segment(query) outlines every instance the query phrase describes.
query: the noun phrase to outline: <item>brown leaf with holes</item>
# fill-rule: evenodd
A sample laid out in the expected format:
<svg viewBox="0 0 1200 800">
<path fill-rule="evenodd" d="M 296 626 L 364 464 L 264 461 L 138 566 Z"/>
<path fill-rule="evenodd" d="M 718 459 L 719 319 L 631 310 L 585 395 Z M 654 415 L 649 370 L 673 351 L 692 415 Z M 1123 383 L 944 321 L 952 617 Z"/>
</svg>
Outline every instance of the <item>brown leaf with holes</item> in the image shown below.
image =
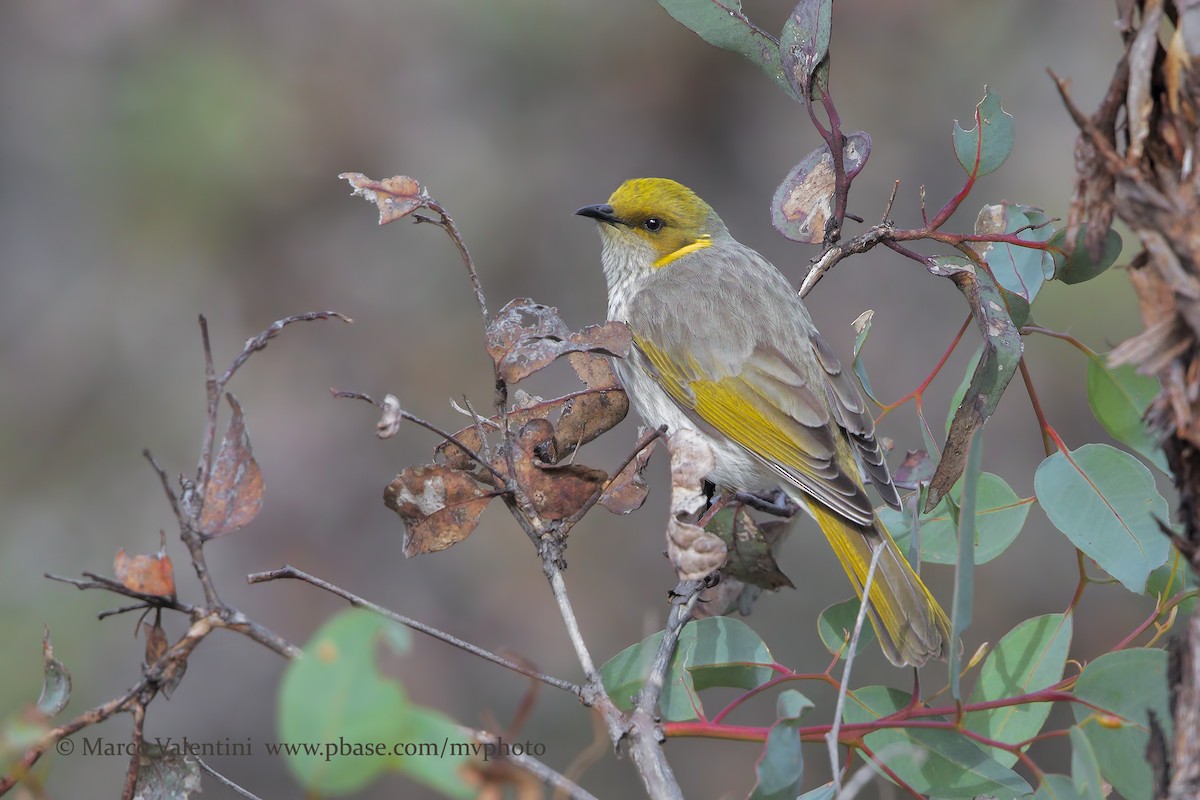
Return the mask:
<svg viewBox="0 0 1200 800">
<path fill-rule="evenodd" d="M 548 520 L 562 519 L 570 516 L 584 506 L 609 480 L 606 472 L 579 464 L 558 464 L 560 458 L 552 424 L 546 419 L 535 419 L 523 425 L 516 438 L 513 462 L 517 482 L 529 498 L 538 514 Z M 507 473 L 507 460 L 502 447 L 493 462 L 497 470 Z"/>
<path fill-rule="evenodd" d="M 221 536 L 237 530 L 251 522 L 262 508 L 264 486 L 260 468 L 253 456 L 251 445 L 240 404 L 232 394 L 225 394 L 234 412 L 204 492 L 204 503 L 200 521 L 200 530 L 207 537 Z"/>
<path fill-rule="evenodd" d="M 724 565 L 727 553 L 726 545 L 719 537 L 697 526 L 694 522 L 707 506 L 707 498 L 703 490 L 703 480 L 715 468 L 715 458 L 711 447 L 705 438 L 693 430 L 684 428 L 671 435 L 668 444 L 671 455 L 672 492 L 667 530 L 667 555 L 681 580 L 700 580 Z"/>
<path fill-rule="evenodd" d="M 384 499 L 386 505 L 402 517 L 405 525 L 404 552 L 407 557 L 443 550 L 463 540 L 473 531 L 486 507 L 494 495 L 492 490 L 480 484 L 468 474 L 445 465 L 430 465 L 406 468 L 385 488 Z"/>
<path fill-rule="evenodd" d="M 642 506 L 648 496 L 648 486 L 645 480 L 644 471 L 658 440 L 653 438 L 647 446 L 643 447 L 612 481 L 605 490 L 598 503 L 614 514 L 628 514 Z"/>
<path fill-rule="evenodd" d="M 568 359 L 574 370 L 590 391 L 573 398 L 566 403 L 556 426 L 556 437 L 560 445 L 572 449 L 587 443 L 619 424 L 627 415 L 629 407 L 628 398 L 619 383 L 607 357 L 587 352 L 570 353 Z"/>
<path fill-rule="evenodd" d="M 509 302 L 489 324 L 486 333 L 487 350 L 495 363 L 501 378 L 508 383 L 515 383 L 546 367 L 559 357 L 572 352 L 597 352 L 613 356 L 623 356 L 628 353 L 631 340 L 628 329 L 623 323 L 613 322 L 588 327 L 573 333 L 560 318 L 555 308 L 535 303 L 528 298 L 518 298 Z"/>
<path fill-rule="evenodd" d="M 123 549 L 119 549 L 114 560 L 114 573 L 117 580 L 128 589 L 144 594 L 174 598 L 176 591 L 171 558 L 164 553 L 129 555 Z"/>
<path fill-rule="evenodd" d="M 423 206 L 428 198 L 416 180 L 407 176 L 395 176 L 381 180 L 370 179 L 362 173 L 341 173 L 338 177 L 349 182 L 355 194 L 376 205 L 379 212 L 379 224 L 382 225 L 407 216 Z"/>
</svg>

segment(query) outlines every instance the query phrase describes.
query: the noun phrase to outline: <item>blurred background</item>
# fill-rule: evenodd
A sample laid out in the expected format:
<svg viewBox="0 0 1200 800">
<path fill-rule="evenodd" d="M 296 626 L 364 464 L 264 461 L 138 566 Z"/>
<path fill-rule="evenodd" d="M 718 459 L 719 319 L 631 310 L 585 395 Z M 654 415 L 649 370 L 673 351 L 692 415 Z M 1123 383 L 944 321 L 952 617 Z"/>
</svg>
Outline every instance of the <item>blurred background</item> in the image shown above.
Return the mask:
<svg viewBox="0 0 1200 800">
<path fill-rule="evenodd" d="M 336 178 L 341 171 L 415 175 L 451 211 L 473 251 L 492 310 L 521 295 L 558 307 L 573 328 L 603 320 L 606 307 L 597 233 L 572 210 L 604 199 L 626 177 L 662 174 L 689 184 L 714 205 L 738 238 L 760 250 L 798 284 L 817 248 L 789 243 L 770 228 L 767 203 L 787 169 L 820 143 L 802 111 L 748 62 L 705 44 L 649 0 L 466 0 L 255 3 L 160 0 L 20 0 L 0 4 L 0 492 L 0 715 L 37 699 L 43 624 L 75 680 L 69 717 L 132 686 L 143 655 L 131 616 L 95 620 L 119 599 L 46 581 L 41 574 L 111 573 L 114 551 L 151 552 L 166 528 L 183 600 L 199 598 L 170 510 L 140 451 L 148 446 L 171 474 L 194 471 L 203 421 L 203 367 L 196 315 L 207 314 L 219 367 L 277 317 L 332 308 L 356 320 L 295 325 L 253 358 L 234 382 L 266 481 L 266 507 L 252 525 L 206 550 L 223 598 L 297 644 L 343 605 L 303 583 L 245 584 L 245 573 L 291 563 L 427 623 L 573 680 L 580 673 L 529 543 L 497 503 L 468 541 L 444 553 L 405 561 L 400 520 L 382 505 L 382 488 L 403 466 L 428 461 L 434 438 L 411 425 L 389 442 L 374 438 L 375 410 L 329 397 L 328 387 L 397 394 L 406 408 L 453 430 L 464 422 L 448 405 L 465 394 L 482 409 L 492 398 L 477 309 L 456 252 L 436 227 L 376 226 L 376 214 Z M 979 205 L 1004 199 L 1031 203 L 1064 218 L 1071 191 L 1074 132 L 1045 68 L 1069 78 L 1082 109 L 1095 107 L 1120 51 L 1111 4 L 1082 0 L 963 3 L 956 0 L 840 0 L 835 9 L 832 85 L 846 128 L 870 131 L 875 149 L 851 196 L 851 211 L 877 221 L 895 178 L 902 181 L 893 216 L 902 226 L 918 223 L 920 185 L 936 209 L 964 180 L 949 143 L 952 120 L 968 122 L 988 83 L 1017 120 L 1017 148 L 1003 169 L 983 180 L 950 227 L 969 230 Z M 963 321 L 966 309 L 954 287 L 884 249 L 839 265 L 808 300 L 818 324 L 848 361 L 855 316 L 876 310 L 865 360 L 880 397 L 899 398 L 925 377 Z M 662 626 L 672 574 L 663 552 L 665 459 L 654 457 L 651 501 L 627 519 L 596 510 L 572 534 L 567 577 L 584 633 L 600 661 Z M 272 740 L 282 658 L 234 634 L 217 633 L 201 646 L 171 701 L 151 705 L 146 736 Z M 1064 609 L 1076 583 L 1074 552 L 1035 507 L 1017 545 L 980 571 L 968 652 L 1030 616 Z M 750 621 L 783 664 L 819 672 L 829 659 L 815 636 L 815 615 L 850 591 L 814 526 L 802 527 L 787 545 L 782 565 L 800 589 L 762 598 Z M 417 637 L 411 655 L 388 666 L 415 699 L 476 727 L 510 720 L 526 682 L 439 642 Z M 1047 286 L 1034 309 L 1037 320 L 1104 351 L 1141 327 L 1124 275 L 1116 269 L 1086 286 Z M 1060 341 L 1034 337 L 1025 346 L 1047 414 L 1071 446 L 1107 438 L 1086 409 L 1083 357 Z M 742 797 L 753 783 L 754 745 L 683 741 L 666 746 L 689 797 Z M 988 427 L 983 464 L 1028 497 L 1042 448 L 1028 398 L 1015 386 Z M 1149 613 L 1150 602 L 1111 587 L 1089 588 L 1078 619 L 1074 658 L 1102 653 Z M 521 737 L 547 744 L 546 762 L 563 770 L 593 739 L 590 716 L 563 694 L 544 689 Z M 77 755 L 42 760 L 50 797 L 116 797 L 127 762 Z M 264 798 L 301 795 L 283 762 L 267 757 L 212 759 L 213 766 Z M 641 795 L 630 763 L 605 755 L 580 781 L 600 797 Z M 935 429 L 979 339 L 973 330 L 929 394 L 926 410 Z M 581 452 L 584 462 L 612 470 L 636 438 L 633 419 Z M 882 425 L 901 451 L 922 445 L 911 406 Z M 746 0 L 746 11 L 768 31 L 780 29 L 791 2 Z M 911 685 L 872 649 L 856 679 Z M 523 387 L 545 397 L 576 385 L 562 364 Z M 425 797 L 425 789 L 392 776 L 357 797 Z M 124 742 L 131 726 L 123 715 L 91 732 Z M 948 598 L 951 571 L 929 568 L 935 593 Z M 823 756 L 811 751 L 809 783 L 823 781 Z M 826 719 L 831 697 L 806 685 Z M 235 796 L 207 779 L 204 798 Z M 770 714 L 768 698 L 743 721 Z"/>
</svg>

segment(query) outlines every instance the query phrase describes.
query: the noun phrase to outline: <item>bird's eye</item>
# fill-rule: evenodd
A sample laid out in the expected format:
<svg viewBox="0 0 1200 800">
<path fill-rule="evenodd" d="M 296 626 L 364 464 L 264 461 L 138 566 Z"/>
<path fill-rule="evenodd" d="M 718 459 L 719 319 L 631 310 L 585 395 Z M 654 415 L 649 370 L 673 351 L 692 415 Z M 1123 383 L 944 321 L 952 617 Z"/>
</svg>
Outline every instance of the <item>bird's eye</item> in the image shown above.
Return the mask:
<svg viewBox="0 0 1200 800">
<path fill-rule="evenodd" d="M 663 228 L 664 223 L 660 218 L 650 217 L 644 223 L 644 227 L 651 232 L 657 232 Z"/>
</svg>

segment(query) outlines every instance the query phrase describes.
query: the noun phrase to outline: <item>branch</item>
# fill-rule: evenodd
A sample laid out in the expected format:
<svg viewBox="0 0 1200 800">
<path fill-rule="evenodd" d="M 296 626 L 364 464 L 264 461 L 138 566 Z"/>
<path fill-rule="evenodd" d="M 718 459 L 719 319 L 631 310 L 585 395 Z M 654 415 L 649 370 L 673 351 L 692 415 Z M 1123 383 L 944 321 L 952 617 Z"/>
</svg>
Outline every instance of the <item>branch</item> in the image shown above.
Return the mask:
<svg viewBox="0 0 1200 800">
<path fill-rule="evenodd" d="M 302 581 L 347 600 L 352 606 L 366 609 L 395 622 L 449 644 L 518 673 L 579 696 L 583 690 L 577 685 L 537 671 L 493 653 L 426 624 L 394 612 L 295 567 L 286 565 L 278 569 L 248 574 L 247 582 L 252 584 L 284 579 L 294 579 Z"/>
</svg>

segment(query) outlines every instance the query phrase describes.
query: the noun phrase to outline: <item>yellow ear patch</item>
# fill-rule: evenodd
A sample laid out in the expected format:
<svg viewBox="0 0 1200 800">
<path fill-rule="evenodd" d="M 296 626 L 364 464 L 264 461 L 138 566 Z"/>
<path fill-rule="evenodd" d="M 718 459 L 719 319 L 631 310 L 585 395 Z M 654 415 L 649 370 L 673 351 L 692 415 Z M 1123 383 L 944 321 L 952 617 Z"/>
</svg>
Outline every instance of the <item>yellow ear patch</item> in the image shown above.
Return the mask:
<svg viewBox="0 0 1200 800">
<path fill-rule="evenodd" d="M 650 265 L 654 268 L 661 268 L 688 254 L 708 247 L 712 245 L 712 239 L 710 235 L 704 234 L 695 241 L 661 257 Z"/>
</svg>

